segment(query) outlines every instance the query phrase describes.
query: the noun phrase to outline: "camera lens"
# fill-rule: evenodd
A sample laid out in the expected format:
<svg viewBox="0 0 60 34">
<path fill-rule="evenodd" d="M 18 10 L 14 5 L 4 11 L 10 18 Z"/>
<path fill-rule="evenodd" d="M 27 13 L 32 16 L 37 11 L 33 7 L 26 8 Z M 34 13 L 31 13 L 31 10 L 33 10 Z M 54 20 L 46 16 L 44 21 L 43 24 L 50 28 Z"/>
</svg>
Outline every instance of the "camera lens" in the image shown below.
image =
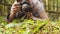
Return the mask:
<svg viewBox="0 0 60 34">
<path fill-rule="evenodd" d="M 29 5 L 27 4 L 23 4 L 22 6 L 22 10 L 25 12 L 27 12 L 29 9 Z"/>
</svg>

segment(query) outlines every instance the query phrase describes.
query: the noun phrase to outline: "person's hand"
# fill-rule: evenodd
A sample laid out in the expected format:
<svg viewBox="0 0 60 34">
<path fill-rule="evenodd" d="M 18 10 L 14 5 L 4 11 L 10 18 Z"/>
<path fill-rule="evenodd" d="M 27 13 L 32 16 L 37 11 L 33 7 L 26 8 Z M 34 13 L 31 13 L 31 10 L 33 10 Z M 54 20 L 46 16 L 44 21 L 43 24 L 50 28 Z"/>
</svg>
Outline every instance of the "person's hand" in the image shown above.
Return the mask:
<svg viewBox="0 0 60 34">
<path fill-rule="evenodd" d="M 13 11 L 19 11 L 21 7 L 19 4 L 14 4 L 13 9 Z"/>
</svg>

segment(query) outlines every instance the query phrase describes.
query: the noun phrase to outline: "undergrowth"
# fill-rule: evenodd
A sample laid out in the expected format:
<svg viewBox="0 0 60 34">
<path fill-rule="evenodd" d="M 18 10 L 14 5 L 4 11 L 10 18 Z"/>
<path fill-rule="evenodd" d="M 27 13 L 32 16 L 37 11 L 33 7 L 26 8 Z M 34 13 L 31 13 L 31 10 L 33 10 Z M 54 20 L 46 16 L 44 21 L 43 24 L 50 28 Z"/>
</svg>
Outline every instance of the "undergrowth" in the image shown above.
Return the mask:
<svg viewBox="0 0 60 34">
<path fill-rule="evenodd" d="M 25 19 L 22 21 L 21 20 L 23 19 L 16 19 L 12 22 L 8 24 L 6 21 L 6 18 L 4 17 L 0 17 L 0 34 L 59 34 L 60 30 L 60 22 L 59 24 L 60 21 L 57 21 L 53 22 L 55 21 L 50 21 L 46 20 L 44 21 L 38 20 L 34 21 L 30 19 L 29 20 Z"/>
</svg>

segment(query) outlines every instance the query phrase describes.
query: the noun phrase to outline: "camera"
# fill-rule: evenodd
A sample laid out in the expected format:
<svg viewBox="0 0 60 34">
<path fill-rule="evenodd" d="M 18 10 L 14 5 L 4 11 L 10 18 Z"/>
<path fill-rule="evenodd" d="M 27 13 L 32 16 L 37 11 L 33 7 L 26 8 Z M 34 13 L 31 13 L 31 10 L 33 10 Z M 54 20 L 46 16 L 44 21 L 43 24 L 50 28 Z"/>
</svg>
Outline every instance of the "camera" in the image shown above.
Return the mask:
<svg viewBox="0 0 60 34">
<path fill-rule="evenodd" d="M 28 0 L 22 0 L 22 3 L 20 4 L 21 6 L 21 11 L 24 12 L 28 12 L 32 11 L 32 9 L 29 2 L 26 1 Z"/>
<path fill-rule="evenodd" d="M 22 11 L 24 12 L 28 12 L 32 11 L 32 9 L 30 5 L 30 3 L 29 3 L 25 0 L 23 0 L 22 3 Z"/>
</svg>

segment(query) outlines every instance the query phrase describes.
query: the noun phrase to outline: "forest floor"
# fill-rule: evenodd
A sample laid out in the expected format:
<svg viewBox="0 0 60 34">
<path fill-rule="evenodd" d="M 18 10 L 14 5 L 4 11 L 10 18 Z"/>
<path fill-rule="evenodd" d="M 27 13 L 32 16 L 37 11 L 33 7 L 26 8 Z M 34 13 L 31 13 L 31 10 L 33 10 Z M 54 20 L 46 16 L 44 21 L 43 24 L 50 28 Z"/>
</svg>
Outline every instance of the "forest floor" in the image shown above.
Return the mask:
<svg viewBox="0 0 60 34">
<path fill-rule="evenodd" d="M 0 15 L 0 34 L 60 34 L 60 22 L 58 21 L 53 22 L 55 21 L 49 21 L 49 23 L 46 19 L 46 21 L 42 21 L 36 20 L 38 21 L 28 20 L 26 19 L 22 22 L 20 22 L 20 19 L 16 19 L 12 22 L 8 24 L 6 21 L 6 18 L 2 16 L 2 18 Z"/>
</svg>

